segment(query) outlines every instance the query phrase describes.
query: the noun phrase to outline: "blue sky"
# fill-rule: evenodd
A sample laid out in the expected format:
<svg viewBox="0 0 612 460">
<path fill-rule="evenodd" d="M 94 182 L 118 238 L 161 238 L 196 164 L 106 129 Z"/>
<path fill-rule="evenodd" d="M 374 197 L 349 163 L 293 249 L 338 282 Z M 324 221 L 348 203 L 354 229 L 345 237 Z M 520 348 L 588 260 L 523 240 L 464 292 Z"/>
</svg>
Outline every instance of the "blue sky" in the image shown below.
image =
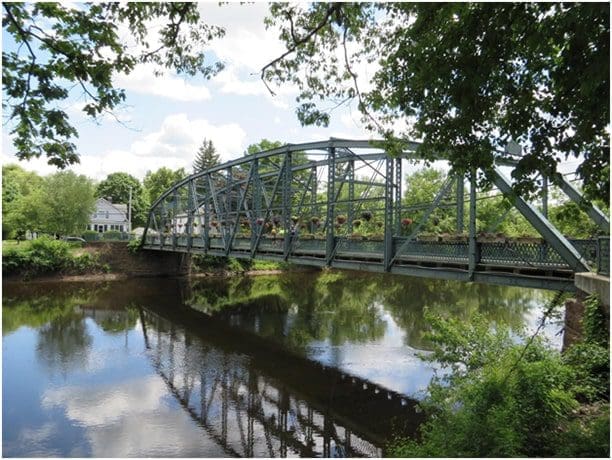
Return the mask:
<svg viewBox="0 0 612 460">
<path fill-rule="evenodd" d="M 268 3 L 219 5 L 215 3 L 205 2 L 199 5 L 204 22 L 225 27 L 226 36 L 211 43 L 208 53 L 212 57 L 216 57 L 226 63 L 226 69 L 211 80 L 181 76 L 168 72 L 162 77 L 155 77 L 151 67 L 139 66 L 129 76 L 120 76 L 115 80 L 116 85 L 126 89 L 127 98 L 125 106 L 115 113 L 121 124 L 108 115 L 97 123 L 87 118 L 80 110 L 84 102 L 76 92 L 66 108 L 81 137 L 75 141 L 82 162 L 69 168 L 99 181 L 112 172 L 125 171 L 141 179 L 148 170 L 155 170 L 162 166 L 190 169 L 195 154 L 204 137 L 212 141 L 225 161 L 241 156 L 247 146 L 264 138 L 290 143 L 296 143 L 338 137 L 365 139 L 372 137 L 359 122 L 360 117 L 355 107 L 343 107 L 335 110 L 329 128 L 301 127 L 295 114 L 297 89 L 289 86 L 276 88 L 276 96 L 271 96 L 259 77 L 260 68 L 284 51 L 276 30 L 265 30 L 263 20 L 267 13 Z M 2 164 L 17 162 L 10 137 L 11 125 L 3 125 L 2 148 Z M 26 169 L 45 174 L 55 172 L 55 168 L 46 164 L 46 158 L 18 163 Z M 3 48 L 9 42 L 3 33 Z"/>
</svg>

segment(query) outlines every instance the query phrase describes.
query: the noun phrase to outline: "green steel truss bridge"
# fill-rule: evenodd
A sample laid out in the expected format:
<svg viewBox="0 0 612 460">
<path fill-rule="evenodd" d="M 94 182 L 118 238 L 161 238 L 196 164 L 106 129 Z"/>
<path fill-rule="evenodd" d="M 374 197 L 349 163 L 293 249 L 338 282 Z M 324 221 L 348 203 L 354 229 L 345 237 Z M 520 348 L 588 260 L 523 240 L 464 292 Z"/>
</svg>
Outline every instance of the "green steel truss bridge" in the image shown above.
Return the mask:
<svg viewBox="0 0 612 460">
<path fill-rule="evenodd" d="M 494 233 L 477 233 L 478 197 L 475 174 L 450 173 L 432 201 L 409 207 L 402 204 L 402 168 L 421 160 L 416 153 L 417 143 L 409 143 L 401 154 L 389 155 L 382 142 L 335 139 L 326 141 L 289 145 L 240 158 L 192 175 L 178 182 L 152 204 L 143 238 L 143 248 L 153 250 L 288 262 L 304 265 L 379 272 L 550 289 L 574 290 L 573 273 L 593 271 L 609 275 L 609 236 L 582 240 L 566 238 L 547 220 L 548 196 L 547 179 L 543 180 L 542 202 L 535 205 L 514 194 L 504 168 L 512 168 L 512 160 L 500 161 L 486 176 L 494 187 L 488 194 L 504 194 L 539 234 L 539 238 L 510 238 Z M 560 188 L 569 198 L 582 206 L 604 234 L 609 235 L 609 219 L 600 210 L 586 202 L 569 181 L 564 178 Z M 453 231 L 444 235 L 423 233 L 426 222 L 438 223 L 432 214 L 438 208 L 451 216 Z M 500 223 L 506 214 L 499 215 Z"/>
</svg>

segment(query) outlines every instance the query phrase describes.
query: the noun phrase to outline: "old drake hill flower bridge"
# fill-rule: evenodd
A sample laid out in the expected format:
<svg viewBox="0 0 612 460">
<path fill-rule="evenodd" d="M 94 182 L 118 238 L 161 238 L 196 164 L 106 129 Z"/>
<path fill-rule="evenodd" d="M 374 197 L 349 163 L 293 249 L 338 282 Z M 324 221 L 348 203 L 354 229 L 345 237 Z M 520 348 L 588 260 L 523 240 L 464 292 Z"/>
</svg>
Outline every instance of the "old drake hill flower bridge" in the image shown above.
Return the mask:
<svg viewBox="0 0 612 460">
<path fill-rule="evenodd" d="M 609 236 L 582 240 L 568 238 L 560 233 L 547 218 L 548 198 L 547 179 L 543 178 L 542 202 L 537 206 L 514 194 L 503 170 L 517 164 L 515 159 L 499 159 L 492 170 L 485 173 L 494 190 L 478 195 L 475 174 L 450 173 L 432 201 L 410 206 L 402 204 L 402 168 L 410 162 L 418 162 L 417 143 L 406 143 L 401 153 L 388 154 L 384 142 L 331 139 L 326 141 L 291 145 L 243 157 L 192 175 L 178 182 L 152 205 L 143 237 L 143 248 L 153 250 L 290 262 L 298 264 L 393 273 L 405 275 L 554 289 L 572 290 L 574 273 L 596 271 L 609 275 Z M 492 194 L 503 194 L 539 234 L 539 238 L 510 238 L 494 233 L 495 226 L 487 233 L 477 232 L 478 201 Z M 583 208 L 605 234 L 609 235 L 609 220 L 599 209 L 587 203 L 569 181 L 563 178 L 560 189 Z M 428 222 L 436 226 L 437 233 L 422 232 Z M 434 214 L 443 215 L 446 234 L 440 235 L 441 219 Z M 506 215 L 501 213 L 497 226 Z"/>
</svg>

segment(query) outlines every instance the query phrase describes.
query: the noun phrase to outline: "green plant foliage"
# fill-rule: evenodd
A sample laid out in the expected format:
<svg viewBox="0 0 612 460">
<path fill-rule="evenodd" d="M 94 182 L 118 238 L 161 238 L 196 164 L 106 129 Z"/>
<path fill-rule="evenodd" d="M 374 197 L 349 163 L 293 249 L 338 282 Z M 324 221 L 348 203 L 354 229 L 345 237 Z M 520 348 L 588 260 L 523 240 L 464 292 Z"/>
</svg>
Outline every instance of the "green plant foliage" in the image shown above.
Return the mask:
<svg viewBox="0 0 612 460">
<path fill-rule="evenodd" d="M 144 192 L 149 203 L 155 202 L 160 195 L 171 187 L 175 183 L 188 176 L 183 167 L 175 170 L 166 167 L 162 167 L 154 172 L 150 171 L 147 172 L 143 180 L 143 184 Z"/>
<path fill-rule="evenodd" d="M 30 242 L 29 246 L 22 249 L 11 248 L 3 252 L 2 269 L 4 275 L 21 275 L 26 278 L 37 275 L 54 273 L 77 274 L 101 270 L 96 258 L 89 254 L 84 254 L 77 256 L 71 255 L 71 246 L 65 242 L 44 237 L 42 237 Z"/>
<path fill-rule="evenodd" d="M 436 376 L 429 387 L 429 394 L 421 404 L 429 419 L 422 425 L 420 440 L 396 440 L 389 449 L 392 457 L 479 457 L 556 456 L 568 445 L 568 429 L 581 441 L 587 451 L 594 445 L 598 456 L 608 456 L 609 443 L 602 443 L 602 422 L 593 423 L 590 429 L 577 429 L 576 410 L 579 406 L 574 390 L 575 369 L 564 361 L 560 354 L 537 338 L 525 349 L 525 345 L 514 340 L 503 326 L 493 326 L 476 315 L 469 324 L 429 315 L 432 330 L 429 334 L 434 346 L 434 352 L 425 359 L 438 362 L 447 372 Z"/>
<path fill-rule="evenodd" d="M 121 232 L 114 230 L 110 230 L 112 231 L 108 231 L 101 234 L 103 240 L 107 241 L 120 240 L 122 236 Z"/>
<path fill-rule="evenodd" d="M 585 342 L 596 344 L 607 348 L 609 345 L 609 318 L 606 318 L 603 308 L 597 296 L 593 294 L 588 297 L 585 302 L 585 310 L 583 320 L 584 338 Z"/>
<path fill-rule="evenodd" d="M 220 164 L 220 155 L 218 154 L 214 145 L 211 140 L 204 139 L 196 154 L 193 164 L 193 172 L 196 173 L 204 171 Z"/>
<path fill-rule="evenodd" d="M 423 140 L 418 152 L 429 161 L 443 152 L 458 171 L 469 171 L 472 167 L 489 168 L 511 138 L 522 145 L 523 153 L 513 174 L 516 190 L 534 193 L 539 183 L 533 178 L 543 172 L 554 179 L 559 159 L 581 158 L 577 173 L 584 183 L 587 196 L 609 202 L 609 51 L 609 5 L 605 3 L 519 3 L 453 2 L 444 4 L 424 2 L 321 3 L 272 3 L 267 24 L 280 27 L 280 36 L 288 50 L 262 68 L 263 81 L 280 84 L 290 82 L 299 88 L 297 115 L 303 125 L 328 125 L 332 109 L 339 103 L 354 101 L 370 129 L 392 140 L 408 138 Z M 366 65 L 378 65 L 367 89 L 360 85 L 362 75 L 357 71 Z"/>
<path fill-rule="evenodd" d="M 206 64 L 204 51 L 211 40 L 224 34 L 223 29 L 205 24 L 201 19 L 197 3 L 183 2 L 120 3 L 108 2 L 73 5 L 57 3 L 4 3 L 3 30 L 5 36 L 2 61 L 2 79 L 7 113 L 13 127 L 11 132 L 18 158 L 25 159 L 46 155 L 49 163 L 62 168 L 79 161 L 72 139 L 78 136 L 77 129 L 68 121 L 68 114 L 60 107 L 65 107 L 72 88 L 77 88 L 85 102 L 83 110 L 86 115 L 94 119 L 114 109 L 125 100 L 125 91 L 115 87 L 113 81 L 121 74 L 128 74 L 139 64 L 154 64 L 157 73 L 168 67 L 180 73 L 210 77 L 223 67 L 218 63 Z M 125 27 L 132 41 L 126 41 L 120 32 Z M 151 26 L 159 21 L 159 26 Z"/>
</svg>

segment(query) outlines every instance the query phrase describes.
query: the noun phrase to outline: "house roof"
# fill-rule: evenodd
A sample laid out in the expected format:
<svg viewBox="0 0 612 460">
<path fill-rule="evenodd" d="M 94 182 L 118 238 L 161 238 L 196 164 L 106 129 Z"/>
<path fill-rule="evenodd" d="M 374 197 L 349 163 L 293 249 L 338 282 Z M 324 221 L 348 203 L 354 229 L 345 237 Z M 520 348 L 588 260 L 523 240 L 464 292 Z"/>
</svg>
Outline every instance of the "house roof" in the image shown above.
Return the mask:
<svg viewBox="0 0 612 460">
<path fill-rule="evenodd" d="M 104 198 L 98 198 L 98 201 L 103 201 L 107 203 L 109 205 L 113 207 L 119 212 L 123 214 L 127 215 L 127 210 L 128 204 L 114 203 Z"/>
</svg>

